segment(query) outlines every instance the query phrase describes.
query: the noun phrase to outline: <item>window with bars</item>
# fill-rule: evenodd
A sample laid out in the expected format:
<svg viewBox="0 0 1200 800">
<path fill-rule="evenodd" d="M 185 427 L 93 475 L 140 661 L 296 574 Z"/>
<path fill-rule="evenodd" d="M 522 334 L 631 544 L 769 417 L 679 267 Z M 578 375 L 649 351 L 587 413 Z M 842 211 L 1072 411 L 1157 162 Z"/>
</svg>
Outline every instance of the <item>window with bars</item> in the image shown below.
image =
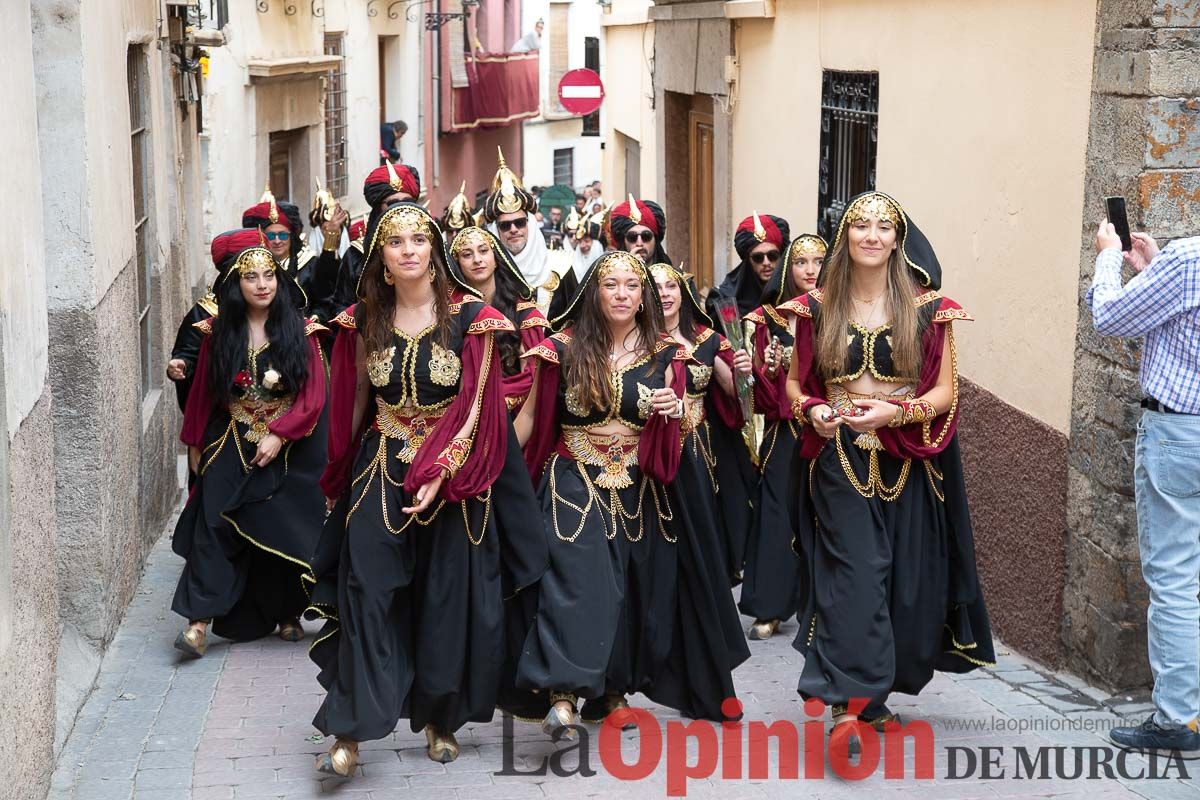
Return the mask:
<svg viewBox="0 0 1200 800">
<path fill-rule="evenodd" d="M 563 149 L 555 149 L 553 155 L 553 169 L 554 183 L 574 187 L 573 172 L 573 148 L 565 148 Z"/>
<path fill-rule="evenodd" d="M 347 94 L 344 52 L 344 34 L 325 34 L 324 54 L 337 56 L 342 59 L 327 75 L 325 99 L 325 148 L 326 186 L 334 197 L 343 198 L 348 194 L 347 133 L 347 111 L 346 102 Z"/>
<path fill-rule="evenodd" d="M 849 199 L 862 192 L 875 188 L 878 135 L 879 74 L 875 72 L 848 72 L 825 70 L 823 76 L 821 118 L 818 213 L 818 232 L 829 242 Z"/>
<path fill-rule="evenodd" d="M 147 67 L 144 47 L 140 45 L 129 46 L 127 53 L 127 82 L 130 122 L 135 260 L 142 397 L 147 396 L 156 385 L 159 373 L 154 361 L 153 297 L 154 285 L 151 252 L 148 183 L 151 167 L 149 148 L 149 115 L 146 103 L 147 85 Z"/>
<path fill-rule="evenodd" d="M 584 67 L 599 74 L 600 68 L 599 41 L 598 37 L 585 37 L 584 44 Z M 582 136 L 600 136 L 600 113 L 599 109 L 591 114 L 584 116 L 582 124 Z"/>
</svg>

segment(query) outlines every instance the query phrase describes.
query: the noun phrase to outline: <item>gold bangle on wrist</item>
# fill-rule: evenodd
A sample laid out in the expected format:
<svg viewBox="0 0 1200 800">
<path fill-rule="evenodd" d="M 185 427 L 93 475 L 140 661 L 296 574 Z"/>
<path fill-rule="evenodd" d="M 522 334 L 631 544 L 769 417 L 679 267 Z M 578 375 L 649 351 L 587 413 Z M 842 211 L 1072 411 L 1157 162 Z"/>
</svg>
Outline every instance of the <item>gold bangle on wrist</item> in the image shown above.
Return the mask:
<svg viewBox="0 0 1200 800">
<path fill-rule="evenodd" d="M 321 229 L 324 237 L 323 244 L 324 251 L 336 251 L 340 242 L 341 234 L 341 230 L 339 229 L 332 232 L 327 231 L 322 227 Z"/>
</svg>

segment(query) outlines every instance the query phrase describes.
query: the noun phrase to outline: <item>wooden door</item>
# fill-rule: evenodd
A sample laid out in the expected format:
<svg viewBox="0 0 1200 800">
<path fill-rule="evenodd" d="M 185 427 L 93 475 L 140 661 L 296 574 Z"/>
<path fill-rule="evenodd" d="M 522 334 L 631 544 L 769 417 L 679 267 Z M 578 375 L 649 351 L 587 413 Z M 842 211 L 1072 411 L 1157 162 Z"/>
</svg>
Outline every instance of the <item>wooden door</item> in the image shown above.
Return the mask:
<svg viewBox="0 0 1200 800">
<path fill-rule="evenodd" d="M 690 110 L 688 119 L 689 215 L 689 262 L 685 267 L 686 271 L 695 275 L 698 288 L 703 289 L 713 285 L 713 173 L 714 121 L 712 112 Z"/>
<path fill-rule="evenodd" d="M 290 170 L 291 150 L 295 137 L 294 132 L 290 131 L 271 132 L 269 139 L 269 182 L 271 190 L 277 201 L 291 201 L 291 174 Z"/>
</svg>

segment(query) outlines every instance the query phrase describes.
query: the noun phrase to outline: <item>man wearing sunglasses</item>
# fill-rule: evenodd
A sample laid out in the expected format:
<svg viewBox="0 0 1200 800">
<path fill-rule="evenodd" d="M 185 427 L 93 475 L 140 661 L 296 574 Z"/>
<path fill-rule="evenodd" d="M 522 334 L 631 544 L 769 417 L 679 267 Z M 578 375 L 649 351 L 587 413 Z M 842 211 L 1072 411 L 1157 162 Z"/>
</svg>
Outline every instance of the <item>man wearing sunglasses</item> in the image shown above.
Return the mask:
<svg viewBox="0 0 1200 800">
<path fill-rule="evenodd" d="M 268 187 L 258 203 L 243 211 L 242 228 L 258 228 L 263 232 L 266 246 L 284 270 L 292 273 L 306 296 L 305 315 L 323 322 L 327 321 L 332 309 L 330 301 L 334 290 L 339 264 L 336 247 L 323 249 L 319 256 L 304 246 L 301 236 L 303 225 L 300 209 L 294 204 L 276 200 Z"/>
<path fill-rule="evenodd" d="M 628 200 L 614 206 L 610 214 L 609 237 L 611 247 L 629 252 L 648 265 L 663 263 L 673 264 L 662 245 L 666 225 L 664 212 L 661 206 L 650 200 L 637 200 L 630 194 Z"/>
<path fill-rule="evenodd" d="M 781 254 L 789 239 L 790 231 L 787 221 L 774 215 L 753 213 L 740 223 L 735 232 L 734 243 L 735 250 L 741 260 L 739 265 L 727 274 L 720 286 L 710 292 L 705 306 L 710 315 L 716 314 L 715 300 L 719 297 L 735 298 L 741 316 L 751 312 L 763 302 L 763 290 L 776 269 L 780 268 Z"/>
<path fill-rule="evenodd" d="M 578 284 L 567 260 L 562 262 L 562 274 L 555 269 L 555 264 L 536 218 L 537 202 L 532 193 L 525 189 L 521 181 L 507 166 L 502 153 L 498 148 L 499 167 L 492 181 L 491 191 L 483 203 L 483 216 L 488 228 L 499 240 L 512 257 L 527 283 L 537 289 L 537 304 L 550 320 L 566 308 L 574 294 Z"/>
</svg>

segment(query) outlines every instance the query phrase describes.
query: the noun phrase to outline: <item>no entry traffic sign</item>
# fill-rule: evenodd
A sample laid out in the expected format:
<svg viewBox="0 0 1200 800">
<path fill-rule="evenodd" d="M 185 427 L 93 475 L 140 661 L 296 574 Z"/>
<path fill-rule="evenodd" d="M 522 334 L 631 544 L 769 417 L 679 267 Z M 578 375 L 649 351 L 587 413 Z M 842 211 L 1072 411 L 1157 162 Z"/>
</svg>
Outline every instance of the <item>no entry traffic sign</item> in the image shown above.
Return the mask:
<svg viewBox="0 0 1200 800">
<path fill-rule="evenodd" d="M 585 115 L 590 114 L 599 108 L 604 96 L 604 89 L 599 74 L 589 69 L 575 69 L 564 74 L 558 86 L 558 97 L 563 108 L 576 115 Z"/>
</svg>

